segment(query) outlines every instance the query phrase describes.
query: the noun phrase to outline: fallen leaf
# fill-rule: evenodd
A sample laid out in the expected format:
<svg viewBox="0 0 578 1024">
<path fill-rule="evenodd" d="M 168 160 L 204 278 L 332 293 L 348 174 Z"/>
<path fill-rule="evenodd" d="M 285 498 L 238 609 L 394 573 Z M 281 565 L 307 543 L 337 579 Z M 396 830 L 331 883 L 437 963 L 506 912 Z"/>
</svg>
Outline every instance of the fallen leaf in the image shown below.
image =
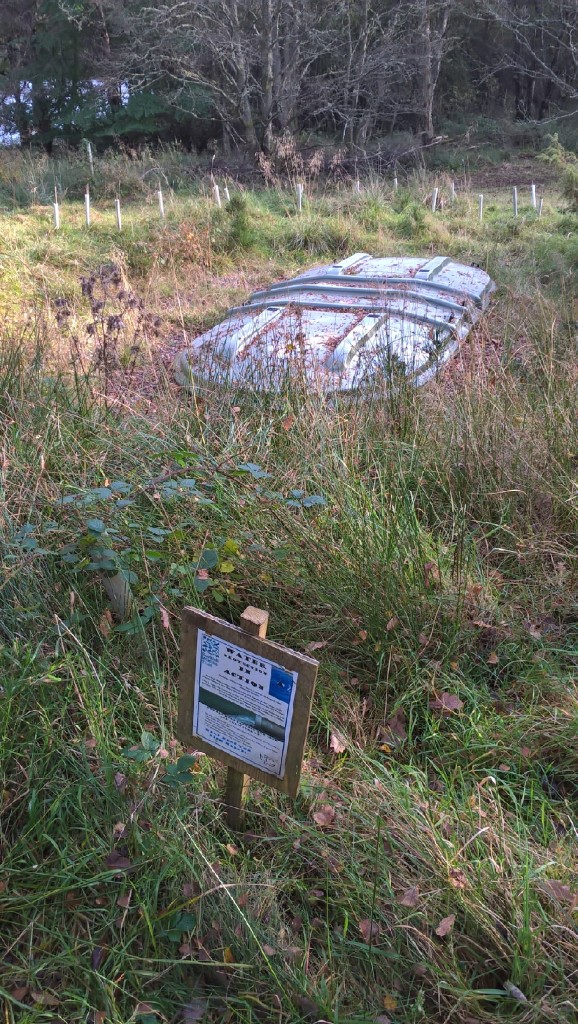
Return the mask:
<svg viewBox="0 0 578 1024">
<path fill-rule="evenodd" d="M 560 902 L 568 902 L 573 904 L 577 899 L 576 895 L 573 894 L 569 886 L 557 880 L 552 880 L 548 879 L 542 881 L 542 888 L 551 896 Z"/>
<path fill-rule="evenodd" d="M 438 936 L 443 937 L 450 933 L 452 930 L 455 922 L 456 916 L 455 914 L 451 914 L 443 919 L 435 930 L 435 932 Z"/>
<path fill-rule="evenodd" d="M 135 1015 L 145 1015 L 150 1014 L 155 1015 L 156 1011 L 149 1003 L 143 1002 L 139 1002 L 136 1007 L 135 1011 Z"/>
<path fill-rule="evenodd" d="M 131 891 L 125 895 L 118 898 L 116 902 L 118 906 L 124 909 L 128 909 L 129 908 L 132 896 Z"/>
<path fill-rule="evenodd" d="M 239 851 L 237 847 L 233 844 L 229 843 L 225 845 L 228 852 L 231 856 L 235 856 L 238 855 Z"/>
<path fill-rule="evenodd" d="M 125 775 L 120 772 L 116 772 L 114 778 L 114 783 L 117 790 L 122 793 L 126 789 L 127 783 L 127 779 Z"/>
<path fill-rule="evenodd" d="M 271 957 L 275 955 L 277 951 L 271 946 L 266 944 L 262 945 L 262 949 L 264 953 L 267 957 Z"/>
<path fill-rule="evenodd" d="M 312 816 L 315 823 L 322 827 L 326 827 L 332 824 L 335 818 L 335 811 L 333 807 L 329 805 L 323 805 L 320 809 L 314 812 Z"/>
<path fill-rule="evenodd" d="M 450 669 L 453 671 L 457 671 L 459 666 L 457 661 L 451 661 L 450 664 Z"/>
<path fill-rule="evenodd" d="M 113 827 L 113 834 L 116 839 L 122 837 L 125 832 L 126 828 L 126 824 L 123 822 L 117 822 Z"/>
<path fill-rule="evenodd" d="M 114 850 L 106 857 L 106 865 L 110 868 L 118 870 L 125 870 L 131 867 L 131 863 L 130 859 L 122 854 L 118 850 Z"/>
<path fill-rule="evenodd" d="M 347 747 L 347 742 L 341 733 L 334 731 L 331 733 L 330 744 L 330 748 L 335 754 L 340 754 L 346 751 Z"/>
<path fill-rule="evenodd" d="M 99 621 L 98 628 L 105 640 L 109 635 L 113 627 L 113 620 L 111 611 L 107 608 L 103 613 Z"/>
<path fill-rule="evenodd" d="M 317 1006 L 312 1000 L 305 996 L 295 996 L 293 1002 L 305 1019 L 319 1018 L 319 1011 Z"/>
<path fill-rule="evenodd" d="M 169 613 L 166 608 L 161 604 L 159 604 L 159 611 L 162 625 L 167 631 L 170 627 Z"/>
<path fill-rule="evenodd" d="M 360 921 L 358 926 L 364 942 L 369 945 L 378 940 L 380 932 L 380 928 L 378 923 L 369 919 L 365 919 Z"/>
<path fill-rule="evenodd" d="M 429 705 L 432 710 L 441 710 L 446 713 L 460 710 L 464 707 L 463 703 L 457 695 L 445 692 L 442 693 L 431 700 L 430 699 Z"/>
<path fill-rule="evenodd" d="M 225 947 L 223 954 L 223 958 L 226 964 L 230 964 L 235 963 L 236 959 L 234 954 L 230 947 Z"/>
<path fill-rule="evenodd" d="M 97 946 L 92 950 L 91 959 L 91 963 L 93 970 L 98 970 L 104 958 L 105 954 L 105 948 Z"/>
<path fill-rule="evenodd" d="M 513 998 L 523 1003 L 527 1003 L 528 1002 L 527 998 L 523 992 L 515 985 L 511 981 L 506 981 L 503 986 L 504 990 Z"/>
<path fill-rule="evenodd" d="M 11 998 L 19 1002 L 27 996 L 28 992 L 28 986 L 24 986 L 15 989 L 10 992 Z"/>
<path fill-rule="evenodd" d="M 52 1006 L 54 1007 L 60 1005 L 60 1001 L 58 997 L 47 991 L 31 991 L 31 996 L 34 1001 L 46 1006 Z"/>
<path fill-rule="evenodd" d="M 531 757 L 532 755 L 532 751 L 529 747 L 525 746 L 520 749 L 520 753 L 522 757 L 527 758 Z"/>
<path fill-rule="evenodd" d="M 405 714 L 400 708 L 384 725 L 380 731 L 380 738 L 383 742 L 392 747 L 400 746 L 407 738 L 407 733 L 405 728 L 406 718 Z"/>
<path fill-rule="evenodd" d="M 92 1020 L 92 1024 L 105 1024 L 106 1018 L 106 1011 L 94 1011 Z"/>
<path fill-rule="evenodd" d="M 367 630 L 363 629 L 359 631 L 358 636 L 361 641 L 363 641 L 367 640 L 368 635 Z"/>
<path fill-rule="evenodd" d="M 386 632 L 392 631 L 399 623 L 399 618 L 394 615 L 389 620 L 386 625 Z"/>
<path fill-rule="evenodd" d="M 423 633 L 418 634 L 418 641 L 422 647 L 426 647 L 428 645 L 429 641 L 428 637 Z"/>
<path fill-rule="evenodd" d="M 192 955 L 192 946 L 188 943 L 184 943 L 179 946 L 179 953 L 184 957 Z"/>
<path fill-rule="evenodd" d="M 464 889 L 467 885 L 467 877 L 462 869 L 455 868 L 451 868 L 449 874 L 449 881 L 452 886 L 459 889 Z"/>
<path fill-rule="evenodd" d="M 93 738 L 87 738 L 85 741 L 85 749 L 90 750 L 92 750 L 96 748 L 97 744 L 96 740 Z"/>
<path fill-rule="evenodd" d="M 207 1002 L 201 999 L 193 999 L 183 1007 L 183 1024 L 195 1024 L 203 1019 L 207 1011 L 208 1007 Z"/>
<path fill-rule="evenodd" d="M 397 1008 L 397 999 L 389 994 L 383 997 L 383 1008 L 387 1011 L 395 1011 Z"/>
<path fill-rule="evenodd" d="M 440 574 L 439 569 L 435 562 L 430 561 L 424 564 L 424 582 L 427 589 L 433 583 L 439 582 L 440 578 Z"/>
<path fill-rule="evenodd" d="M 534 624 L 529 624 L 528 631 L 531 636 L 536 639 L 541 639 L 542 634 L 539 628 Z"/>
<path fill-rule="evenodd" d="M 315 641 L 306 645 L 304 649 L 306 653 L 312 653 L 316 651 L 316 650 L 320 650 L 328 646 L 328 641 Z"/>
<path fill-rule="evenodd" d="M 292 414 L 290 414 L 282 420 L 282 427 L 285 431 L 289 431 L 292 427 L 295 422 L 295 416 Z"/>
<path fill-rule="evenodd" d="M 499 658 L 498 654 L 494 651 L 492 652 L 491 652 L 487 659 L 487 663 L 491 665 L 495 665 L 499 663 Z"/>
<path fill-rule="evenodd" d="M 419 898 L 419 886 L 412 886 L 405 892 L 400 901 L 400 905 L 411 908 L 415 907 L 417 905 Z"/>
</svg>

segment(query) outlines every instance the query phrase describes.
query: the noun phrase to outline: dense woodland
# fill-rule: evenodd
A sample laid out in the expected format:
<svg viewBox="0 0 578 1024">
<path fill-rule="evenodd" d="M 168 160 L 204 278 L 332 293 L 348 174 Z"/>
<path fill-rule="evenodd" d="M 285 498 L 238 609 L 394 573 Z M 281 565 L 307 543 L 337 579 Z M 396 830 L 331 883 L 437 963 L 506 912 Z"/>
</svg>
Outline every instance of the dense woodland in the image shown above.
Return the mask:
<svg viewBox="0 0 578 1024">
<path fill-rule="evenodd" d="M 51 150 L 60 140 L 73 146 L 88 138 L 98 146 L 175 140 L 192 149 L 220 147 L 226 156 L 235 148 L 268 152 L 275 137 L 287 132 L 325 136 L 355 152 L 366 151 L 375 140 L 400 130 L 412 132 L 425 142 L 433 140 L 449 121 L 471 116 L 540 122 L 572 113 L 578 98 L 578 5 L 575 0 L 339 0 L 329 4 L 315 0 L 17 0 L 3 0 L 0 15 L 0 128 L 4 137 Z"/>
</svg>

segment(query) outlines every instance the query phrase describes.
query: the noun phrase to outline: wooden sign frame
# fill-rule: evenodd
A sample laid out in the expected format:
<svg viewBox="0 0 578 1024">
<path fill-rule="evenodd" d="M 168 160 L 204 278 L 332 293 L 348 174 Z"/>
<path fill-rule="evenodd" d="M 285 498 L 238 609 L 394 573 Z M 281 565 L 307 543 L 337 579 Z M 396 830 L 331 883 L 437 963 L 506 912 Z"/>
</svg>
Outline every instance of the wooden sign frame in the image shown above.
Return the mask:
<svg viewBox="0 0 578 1024">
<path fill-rule="evenodd" d="M 245 630 L 203 611 L 187 606 L 182 612 L 181 654 L 177 735 L 182 743 L 208 754 L 237 772 L 247 775 L 292 797 L 297 794 L 314 690 L 318 667 L 317 661 Z M 199 630 L 278 665 L 287 671 L 297 675 L 283 777 L 279 777 L 262 770 L 238 757 L 213 745 L 193 732 L 195 708 L 194 697 L 197 662 L 197 649 Z M 259 610 L 247 609 L 245 614 Z"/>
</svg>

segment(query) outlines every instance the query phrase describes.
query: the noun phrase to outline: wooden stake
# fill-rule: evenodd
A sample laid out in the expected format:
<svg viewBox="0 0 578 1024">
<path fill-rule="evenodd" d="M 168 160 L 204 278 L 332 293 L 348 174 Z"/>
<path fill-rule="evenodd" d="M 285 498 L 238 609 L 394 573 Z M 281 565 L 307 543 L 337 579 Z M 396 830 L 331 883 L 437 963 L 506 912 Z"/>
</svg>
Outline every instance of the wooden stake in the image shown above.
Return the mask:
<svg viewBox="0 0 578 1024">
<path fill-rule="evenodd" d="M 456 195 L 455 184 L 453 180 L 450 183 L 450 189 L 451 201 L 454 202 L 456 198 Z"/>
<path fill-rule="evenodd" d="M 121 231 L 122 229 L 121 206 L 120 203 L 120 199 L 116 199 L 115 202 L 116 219 L 117 225 L 118 230 Z"/>
<path fill-rule="evenodd" d="M 91 176 L 94 176 L 94 167 L 92 149 L 91 143 L 87 141 L 87 154 L 91 172 Z"/>
<path fill-rule="evenodd" d="M 225 185 L 223 190 L 226 202 L 230 202 L 230 195 L 228 187 Z"/>
<path fill-rule="evenodd" d="M 60 227 L 60 220 L 59 205 L 56 200 L 53 205 L 54 226 L 57 231 Z"/>
<path fill-rule="evenodd" d="M 435 212 L 437 207 L 437 203 L 439 191 L 437 187 L 433 189 L 431 207 L 432 212 Z"/>
<path fill-rule="evenodd" d="M 540 197 L 538 201 L 538 209 L 537 211 L 539 219 L 542 216 L 544 199 L 543 197 Z"/>
<path fill-rule="evenodd" d="M 164 219 L 165 217 L 164 205 L 162 192 L 159 188 L 158 193 L 159 211 L 161 219 Z"/>
<path fill-rule="evenodd" d="M 213 193 L 216 205 L 221 209 L 222 204 L 221 202 L 219 186 L 215 183 L 213 186 Z"/>
<path fill-rule="evenodd" d="M 86 190 L 84 199 L 85 201 L 85 218 L 86 226 L 89 227 L 91 222 L 90 199 L 89 188 L 87 183 Z"/>
<path fill-rule="evenodd" d="M 484 198 L 483 194 L 479 194 L 479 219 L 481 223 L 483 220 L 484 202 Z"/>
<path fill-rule="evenodd" d="M 398 179 L 396 175 L 393 180 L 393 183 L 394 191 L 397 191 L 398 189 Z"/>
<path fill-rule="evenodd" d="M 535 184 L 531 184 L 531 203 L 533 208 L 536 209 L 537 205 L 536 188 Z"/>
<path fill-rule="evenodd" d="M 228 768 L 227 773 L 225 793 L 226 816 L 228 826 L 234 831 L 241 832 L 244 827 L 244 812 L 243 803 L 248 783 L 248 777 L 241 772 L 233 768 Z M 240 624 L 241 628 L 250 635 L 262 638 L 266 637 L 269 617 L 269 613 L 249 605 L 241 615 Z"/>
<path fill-rule="evenodd" d="M 302 184 L 298 183 L 296 186 L 298 212 L 302 212 L 303 188 Z"/>
<path fill-rule="evenodd" d="M 361 191 L 360 180 L 358 179 L 356 179 L 355 186 L 355 190 L 358 195 Z"/>
<path fill-rule="evenodd" d="M 513 214 L 516 219 L 518 215 L 518 192 L 517 187 L 513 187 L 512 193 L 513 203 Z"/>
</svg>

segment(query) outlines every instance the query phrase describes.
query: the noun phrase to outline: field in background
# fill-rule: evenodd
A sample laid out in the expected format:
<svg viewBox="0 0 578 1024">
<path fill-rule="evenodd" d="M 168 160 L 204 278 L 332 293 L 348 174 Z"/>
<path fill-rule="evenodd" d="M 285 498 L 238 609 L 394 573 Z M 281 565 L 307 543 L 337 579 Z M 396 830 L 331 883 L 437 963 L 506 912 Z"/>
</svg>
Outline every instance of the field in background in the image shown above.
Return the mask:
<svg viewBox="0 0 578 1024">
<path fill-rule="evenodd" d="M 62 196 L 60 232 L 51 227 L 50 189 L 29 203 L 3 191 L 0 288 L 3 327 L 0 358 L 2 723 L 0 916 L 4 941 L 0 978 L 6 1022 L 298 1022 L 569 1022 L 576 1016 L 576 734 L 576 332 L 574 304 L 578 217 L 567 209 L 552 170 L 537 162 L 483 187 L 456 175 L 457 203 L 450 204 L 448 176 L 400 178 L 399 190 L 377 179 L 326 186 L 310 179 L 305 209 L 298 214 L 293 190 L 278 181 L 256 191 L 236 186 L 230 206 L 215 209 L 209 185 L 165 192 L 166 222 L 160 223 L 154 185 L 123 187 L 124 232 L 114 226 L 119 167 L 107 166 L 88 232 L 81 202 Z M 171 379 L 171 358 L 179 347 L 261 283 L 359 249 L 378 254 L 445 254 L 483 266 L 499 285 L 493 305 L 446 372 L 421 392 L 398 386 L 371 403 L 358 398 L 328 402 L 295 390 L 276 396 L 180 390 Z M 252 785 L 246 836 L 228 834 L 219 804 L 224 772 L 204 757 L 184 761 L 174 737 L 179 611 L 188 602 L 235 620 L 249 602 L 270 609 L 270 638 L 312 652 L 322 663 L 300 796 L 295 804 Z M 103 575 L 121 570 L 133 594 L 133 618 L 117 624 L 103 588 Z M 534 178 L 545 198 L 541 219 L 530 209 L 528 184 Z M 515 222 L 508 185 L 527 174 Z M 432 187 L 440 187 L 444 208 L 430 212 Z M 478 190 L 486 193 L 484 223 L 478 221 Z"/>
</svg>

